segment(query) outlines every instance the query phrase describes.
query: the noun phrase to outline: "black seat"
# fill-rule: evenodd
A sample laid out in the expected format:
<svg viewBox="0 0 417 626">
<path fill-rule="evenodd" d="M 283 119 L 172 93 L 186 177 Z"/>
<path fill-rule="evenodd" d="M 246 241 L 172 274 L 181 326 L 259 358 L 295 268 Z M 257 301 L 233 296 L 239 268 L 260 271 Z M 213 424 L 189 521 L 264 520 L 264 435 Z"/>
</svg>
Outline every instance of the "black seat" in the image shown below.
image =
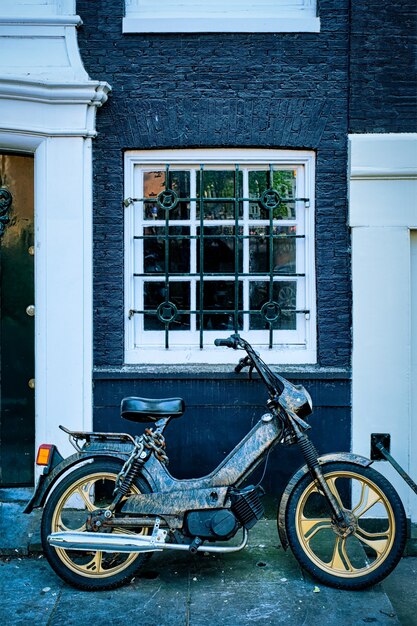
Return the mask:
<svg viewBox="0 0 417 626">
<path fill-rule="evenodd" d="M 179 417 L 184 413 L 185 405 L 183 398 L 150 399 L 137 397 L 127 397 L 122 400 L 121 405 L 121 417 L 125 419 L 137 422 L 154 422 L 162 418 L 169 417 Z"/>
</svg>

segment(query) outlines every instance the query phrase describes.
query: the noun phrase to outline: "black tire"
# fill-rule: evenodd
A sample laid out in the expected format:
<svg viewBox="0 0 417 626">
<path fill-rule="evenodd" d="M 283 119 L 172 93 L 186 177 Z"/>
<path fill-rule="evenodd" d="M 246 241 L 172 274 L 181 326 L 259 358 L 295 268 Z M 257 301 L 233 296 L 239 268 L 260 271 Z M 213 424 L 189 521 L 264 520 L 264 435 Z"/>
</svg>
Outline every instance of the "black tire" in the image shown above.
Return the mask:
<svg viewBox="0 0 417 626">
<path fill-rule="evenodd" d="M 129 582 L 150 557 L 152 553 L 122 553 L 86 552 L 56 548 L 50 545 L 47 540 L 48 535 L 54 532 L 65 530 L 84 530 L 83 526 L 90 506 L 94 508 L 104 508 L 110 504 L 116 476 L 120 471 L 123 464 L 121 460 L 106 458 L 97 458 L 92 462 L 77 468 L 62 480 L 53 491 L 44 508 L 41 525 L 41 537 L 44 553 L 50 565 L 63 580 L 73 586 L 82 590 L 93 591 L 115 588 Z M 147 483 L 139 476 L 130 490 L 134 493 L 147 493 L 151 491 Z"/>
<path fill-rule="evenodd" d="M 355 533 L 343 538 L 337 534 L 337 525 L 331 521 L 327 502 L 317 488 L 310 474 L 304 475 L 289 497 L 286 514 L 286 527 L 289 544 L 300 565 L 315 578 L 328 586 L 350 590 L 361 589 L 378 583 L 394 569 L 402 555 L 406 539 L 406 518 L 402 502 L 392 485 L 380 474 L 371 467 L 365 467 L 349 462 L 333 462 L 322 465 L 321 469 L 334 495 L 339 498 L 345 509 L 353 513 Z M 375 517 L 361 517 L 368 511 Z"/>
</svg>

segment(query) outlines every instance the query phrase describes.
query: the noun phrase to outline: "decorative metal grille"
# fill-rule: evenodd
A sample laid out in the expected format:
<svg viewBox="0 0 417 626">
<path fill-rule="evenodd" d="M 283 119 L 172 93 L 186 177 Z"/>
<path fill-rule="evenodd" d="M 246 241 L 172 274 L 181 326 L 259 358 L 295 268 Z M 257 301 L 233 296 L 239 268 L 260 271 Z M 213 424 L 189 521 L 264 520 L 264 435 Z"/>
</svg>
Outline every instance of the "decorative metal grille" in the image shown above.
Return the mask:
<svg viewBox="0 0 417 626">
<path fill-rule="evenodd" d="M 310 314 L 306 308 L 297 308 L 298 296 L 306 272 L 297 272 L 300 240 L 304 240 L 306 234 L 298 232 L 300 203 L 308 206 L 309 198 L 297 197 L 296 168 L 273 166 L 246 167 L 236 164 L 233 168 L 220 166 L 144 167 L 141 174 L 143 196 L 139 198 L 126 198 L 124 206 L 135 205 L 135 264 L 134 279 L 139 281 L 139 307 L 130 309 L 129 317 L 142 316 L 142 332 L 163 331 L 165 348 L 169 348 L 172 332 L 193 331 L 198 333 L 200 349 L 204 344 L 204 333 L 211 330 L 246 331 L 267 329 L 269 349 L 274 345 L 274 331 L 296 329 L 298 314 Z"/>
</svg>

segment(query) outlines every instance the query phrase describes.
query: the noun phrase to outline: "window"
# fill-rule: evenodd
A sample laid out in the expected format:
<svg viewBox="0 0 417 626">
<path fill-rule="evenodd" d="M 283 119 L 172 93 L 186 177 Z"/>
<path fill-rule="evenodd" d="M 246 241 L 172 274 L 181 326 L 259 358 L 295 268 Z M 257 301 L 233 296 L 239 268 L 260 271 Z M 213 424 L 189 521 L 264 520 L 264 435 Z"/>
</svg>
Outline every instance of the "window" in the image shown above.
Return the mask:
<svg viewBox="0 0 417 626">
<path fill-rule="evenodd" d="M 123 33 L 136 32 L 247 32 L 320 32 L 320 21 L 317 17 L 317 0 L 264 0 L 257 2 L 250 0 L 209 0 L 181 0 L 160 0 L 156 3 L 152 0 L 126 0 L 125 7 L 126 11 L 123 26 Z"/>
<path fill-rule="evenodd" d="M 314 223 L 314 154 L 295 151 L 229 150 L 129 151 L 125 157 L 126 191 L 126 285 L 126 362 L 176 363 L 185 361 L 202 363 L 217 362 L 223 352 L 213 348 L 214 337 L 226 337 L 236 330 L 258 347 L 270 362 L 315 363 Z M 225 358 L 236 360 L 235 354 Z"/>
</svg>

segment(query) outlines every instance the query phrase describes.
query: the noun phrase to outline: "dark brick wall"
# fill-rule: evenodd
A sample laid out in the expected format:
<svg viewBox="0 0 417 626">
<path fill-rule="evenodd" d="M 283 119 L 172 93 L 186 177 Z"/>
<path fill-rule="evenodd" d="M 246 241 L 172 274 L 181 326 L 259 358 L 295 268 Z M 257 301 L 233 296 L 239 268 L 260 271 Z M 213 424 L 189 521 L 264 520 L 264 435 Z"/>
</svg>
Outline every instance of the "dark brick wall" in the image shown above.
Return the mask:
<svg viewBox="0 0 417 626">
<path fill-rule="evenodd" d="M 321 366 L 348 366 L 350 356 L 350 277 L 346 187 L 348 110 L 348 0 L 321 0 L 320 7 L 322 29 L 320 34 L 225 34 L 122 35 L 122 0 L 92 1 L 78 0 L 77 11 L 85 22 L 78 35 L 84 65 L 92 78 L 109 81 L 114 90 L 97 118 L 98 137 L 94 143 L 94 295 L 95 365 L 122 365 L 123 358 L 123 150 L 128 149 L 199 147 L 246 147 L 305 148 L 317 150 L 316 223 L 318 309 L 318 353 Z"/>
<path fill-rule="evenodd" d="M 417 132 L 417 4 L 415 0 L 365 0 L 360 2 L 352 2 L 351 17 L 351 40 L 350 131 L 354 133 L 380 133 Z"/>
<path fill-rule="evenodd" d="M 198 374 L 181 380 L 173 380 L 169 376 L 153 373 L 140 380 L 134 376 L 123 379 L 117 374 L 95 374 L 95 429 L 101 431 L 129 432 L 135 434 L 143 433 L 144 425 L 120 419 L 120 398 L 129 395 L 151 397 L 178 396 L 179 387 L 186 404 L 186 412 L 181 418 L 172 420 L 166 431 L 167 451 L 170 459 L 169 470 L 174 477 L 182 478 L 202 476 L 212 471 L 251 428 L 265 411 L 266 394 L 265 387 L 258 381 L 248 381 L 245 375 L 224 374 L 220 377 L 211 376 L 208 381 Z M 309 420 L 312 427 L 310 434 L 320 454 L 333 451 L 350 450 L 350 381 L 344 376 L 334 377 L 330 376 L 319 380 L 312 378 L 305 380 L 299 378 L 295 382 L 304 384 L 311 394 L 315 409 Z M 279 497 L 291 475 L 303 462 L 298 446 L 289 447 L 279 446 L 271 453 L 263 485 L 269 492 Z M 264 466 L 262 464 L 250 481 L 257 482 L 261 477 Z"/>
</svg>

